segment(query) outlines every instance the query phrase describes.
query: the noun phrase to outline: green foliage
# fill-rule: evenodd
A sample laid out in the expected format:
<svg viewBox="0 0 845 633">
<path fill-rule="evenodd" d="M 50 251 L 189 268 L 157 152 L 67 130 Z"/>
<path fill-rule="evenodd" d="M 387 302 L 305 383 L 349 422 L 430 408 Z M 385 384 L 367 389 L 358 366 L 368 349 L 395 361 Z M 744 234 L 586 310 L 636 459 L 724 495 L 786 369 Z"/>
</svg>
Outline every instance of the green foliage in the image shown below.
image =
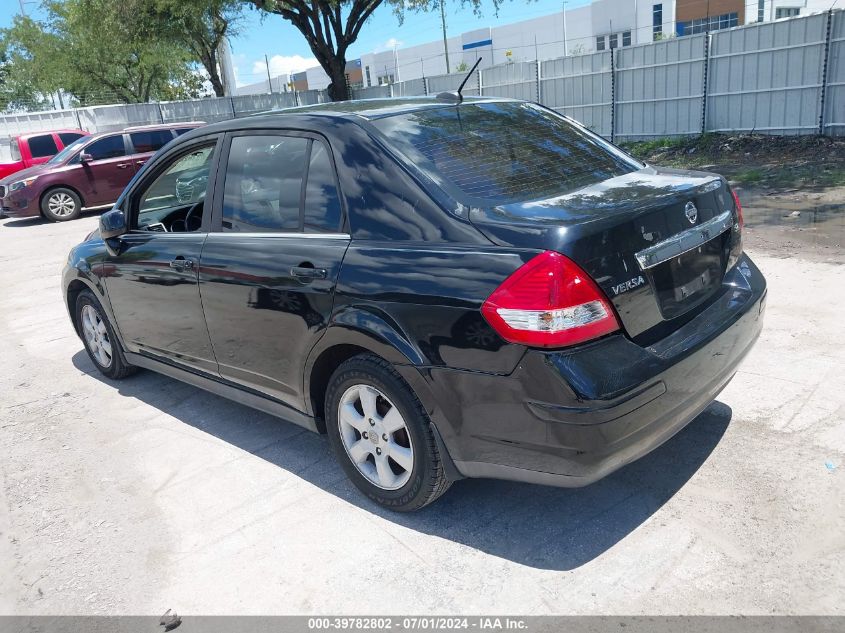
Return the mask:
<svg viewBox="0 0 845 633">
<path fill-rule="evenodd" d="M 124 0 L 132 5 L 132 11 L 143 18 L 149 29 L 149 37 L 168 40 L 177 46 L 185 46 L 193 58 L 202 65 L 217 96 L 224 96 L 224 85 L 219 69 L 219 49 L 225 38 L 238 34 L 238 24 L 243 14 L 243 3 L 239 0 Z"/>
<path fill-rule="evenodd" d="M 156 36 L 156 23 L 147 13 L 138 11 L 134 2 L 115 2 L 111 0 L 47 0 L 43 5 L 47 17 L 41 22 L 18 16 L 12 27 L 1 33 L 9 61 L 7 66 L 10 78 L 15 85 L 27 85 L 33 98 L 61 91 L 71 96 L 77 105 L 109 102 L 135 103 L 158 99 L 189 98 L 201 95 L 202 78 L 197 76 L 191 52 L 187 47 L 170 39 Z"/>
<path fill-rule="evenodd" d="M 454 72 L 457 73 L 467 72 L 469 70 L 469 66 L 466 62 L 462 61 L 454 68 Z"/>
</svg>

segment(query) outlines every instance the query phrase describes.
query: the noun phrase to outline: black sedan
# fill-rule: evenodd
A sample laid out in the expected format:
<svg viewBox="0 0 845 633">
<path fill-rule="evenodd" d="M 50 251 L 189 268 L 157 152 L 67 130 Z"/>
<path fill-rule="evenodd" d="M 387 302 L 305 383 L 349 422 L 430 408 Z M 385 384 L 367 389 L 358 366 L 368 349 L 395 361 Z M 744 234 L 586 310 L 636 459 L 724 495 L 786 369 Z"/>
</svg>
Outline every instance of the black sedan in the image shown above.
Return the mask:
<svg viewBox="0 0 845 633">
<path fill-rule="evenodd" d="M 109 378 L 123 378 L 139 367 L 159 371 L 327 435 L 344 470 L 365 494 L 382 505 L 405 511 L 425 507 L 460 477 L 489 477 L 563 486 L 584 486 L 656 448 L 698 415 L 726 385 L 760 333 L 767 283 L 742 248 L 742 208 L 727 182 L 716 174 L 662 169 L 643 164 L 570 119 L 538 105 L 513 100 L 446 97 L 363 101 L 295 109 L 215 124 L 189 132 L 167 146 L 139 172 L 96 231 L 71 251 L 63 282 L 69 314 L 94 364 Z"/>
</svg>

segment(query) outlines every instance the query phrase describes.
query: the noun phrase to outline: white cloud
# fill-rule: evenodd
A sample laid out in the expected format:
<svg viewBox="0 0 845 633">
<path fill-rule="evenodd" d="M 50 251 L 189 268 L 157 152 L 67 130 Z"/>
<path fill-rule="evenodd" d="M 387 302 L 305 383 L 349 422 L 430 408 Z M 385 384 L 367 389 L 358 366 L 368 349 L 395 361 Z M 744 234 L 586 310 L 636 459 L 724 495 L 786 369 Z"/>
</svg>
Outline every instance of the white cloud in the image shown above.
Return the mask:
<svg viewBox="0 0 845 633">
<path fill-rule="evenodd" d="M 287 56 L 275 55 L 269 58 L 269 62 L 270 72 L 273 77 L 280 75 L 289 74 L 303 71 L 319 64 L 315 58 L 305 58 L 299 55 Z M 264 59 L 253 62 L 252 71 L 253 76 L 263 75 L 266 77 L 266 67 Z"/>
<path fill-rule="evenodd" d="M 392 37 L 382 44 L 376 47 L 373 52 L 380 52 L 389 50 L 393 50 L 395 48 L 401 48 L 404 44 L 404 42 Z"/>
</svg>

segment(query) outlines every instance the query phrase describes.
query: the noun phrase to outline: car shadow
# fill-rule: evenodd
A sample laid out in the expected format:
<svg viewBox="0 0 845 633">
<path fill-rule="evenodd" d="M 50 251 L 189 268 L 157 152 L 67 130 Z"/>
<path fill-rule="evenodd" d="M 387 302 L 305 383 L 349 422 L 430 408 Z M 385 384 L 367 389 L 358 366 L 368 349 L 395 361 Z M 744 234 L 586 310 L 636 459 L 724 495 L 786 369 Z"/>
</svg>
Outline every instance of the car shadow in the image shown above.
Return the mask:
<svg viewBox="0 0 845 633">
<path fill-rule="evenodd" d="M 23 228 L 33 226 L 40 224 L 48 224 L 47 220 L 41 216 L 37 216 L 15 219 L 10 219 L 6 216 L 6 221 L 0 220 L 0 226 L 7 228 Z"/>
<path fill-rule="evenodd" d="M 650 454 L 586 488 L 564 489 L 492 480 L 460 480 L 436 503 L 416 513 L 404 514 L 392 512 L 375 505 L 357 491 L 335 462 L 326 440 L 299 427 L 148 370 L 121 381 L 108 380 L 99 373 L 83 349 L 71 359 L 76 368 L 117 389 L 121 395 L 136 398 L 189 425 L 251 453 L 367 511 L 399 525 L 443 538 L 524 565 L 547 570 L 573 570 L 600 556 L 646 521 L 688 481 L 710 455 L 729 425 L 733 413 L 727 405 L 715 401 L 680 433 Z"/>
</svg>

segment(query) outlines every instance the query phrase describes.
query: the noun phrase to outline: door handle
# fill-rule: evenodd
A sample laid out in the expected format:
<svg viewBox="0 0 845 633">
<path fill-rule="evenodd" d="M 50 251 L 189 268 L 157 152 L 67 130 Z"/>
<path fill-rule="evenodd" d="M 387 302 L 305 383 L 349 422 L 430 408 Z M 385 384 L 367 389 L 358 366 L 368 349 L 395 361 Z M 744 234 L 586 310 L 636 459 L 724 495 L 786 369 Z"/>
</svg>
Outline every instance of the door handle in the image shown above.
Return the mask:
<svg viewBox="0 0 845 633">
<path fill-rule="evenodd" d="M 326 279 L 327 275 L 326 269 L 319 269 L 312 266 L 296 266 L 291 268 L 291 275 L 296 278 L 305 280 L 322 279 Z"/>
<path fill-rule="evenodd" d="M 170 262 L 169 266 L 173 269 L 179 271 L 189 270 L 193 268 L 194 262 L 192 259 L 187 259 L 182 256 L 178 256 L 178 257 Z"/>
<path fill-rule="evenodd" d="M 142 160 L 138 160 L 137 162 L 136 160 L 136 165 L 144 165 L 146 161 Z"/>
<path fill-rule="evenodd" d="M 117 164 L 116 167 L 120 169 L 125 169 L 129 167 L 129 164 L 123 163 L 119 164 Z"/>
</svg>

